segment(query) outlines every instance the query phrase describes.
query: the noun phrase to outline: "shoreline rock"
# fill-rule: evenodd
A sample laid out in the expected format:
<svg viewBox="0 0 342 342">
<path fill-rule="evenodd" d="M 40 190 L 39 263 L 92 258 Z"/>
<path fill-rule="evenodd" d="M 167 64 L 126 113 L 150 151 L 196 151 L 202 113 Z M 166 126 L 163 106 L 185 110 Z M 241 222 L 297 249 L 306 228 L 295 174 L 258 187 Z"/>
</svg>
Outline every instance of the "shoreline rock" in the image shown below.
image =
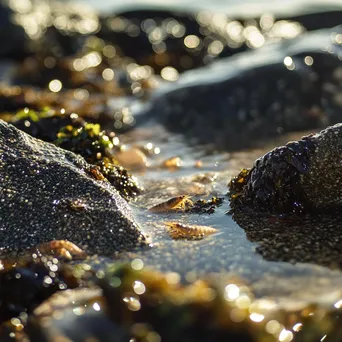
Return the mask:
<svg viewBox="0 0 342 342">
<path fill-rule="evenodd" d="M 146 243 L 146 238 L 135 222 L 126 202 L 106 180 L 96 180 L 92 174 L 92 166 L 86 163 L 81 157 L 52 145 L 33 138 L 12 126 L 0 120 L 0 177 L 1 181 L 0 192 L 0 232 L 1 250 L 25 249 L 50 240 L 66 239 L 86 249 L 89 253 L 109 254 L 119 250 L 130 248 Z"/>
<path fill-rule="evenodd" d="M 253 167 L 249 170 L 245 169 L 241 171 L 239 175 L 233 178 L 229 183 L 232 212 L 242 209 L 279 214 L 299 214 L 336 211 L 342 207 L 342 190 L 341 161 L 340 157 L 342 148 L 342 124 L 336 124 L 335 126 L 329 127 L 317 134 L 304 137 L 299 141 L 290 142 L 284 146 L 278 147 L 256 160 Z"/>
</svg>

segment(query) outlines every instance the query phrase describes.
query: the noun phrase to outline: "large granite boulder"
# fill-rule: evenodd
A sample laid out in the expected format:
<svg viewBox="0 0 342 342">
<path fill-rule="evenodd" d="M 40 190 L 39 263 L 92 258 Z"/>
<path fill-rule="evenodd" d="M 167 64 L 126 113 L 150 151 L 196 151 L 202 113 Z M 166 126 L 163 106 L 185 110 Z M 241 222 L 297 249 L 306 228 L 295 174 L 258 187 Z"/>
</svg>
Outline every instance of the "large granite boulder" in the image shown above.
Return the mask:
<svg viewBox="0 0 342 342">
<path fill-rule="evenodd" d="M 94 167 L 86 163 L 82 157 L 31 137 L 25 133 L 0 120 L 0 249 L 19 249 L 31 247 L 39 243 L 54 240 L 67 239 L 78 245 L 85 247 L 91 253 L 108 254 L 112 252 L 132 247 L 145 242 L 146 238 L 136 225 L 126 202 L 104 177 L 99 177 L 98 172 Z"/>
</svg>

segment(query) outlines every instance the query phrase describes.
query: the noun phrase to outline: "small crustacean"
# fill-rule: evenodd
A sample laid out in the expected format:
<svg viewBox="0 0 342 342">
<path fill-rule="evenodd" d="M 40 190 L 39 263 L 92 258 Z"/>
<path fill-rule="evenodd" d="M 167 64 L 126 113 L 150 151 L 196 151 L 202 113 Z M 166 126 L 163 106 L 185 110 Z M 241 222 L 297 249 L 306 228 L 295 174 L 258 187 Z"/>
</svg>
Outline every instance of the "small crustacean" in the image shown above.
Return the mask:
<svg viewBox="0 0 342 342">
<path fill-rule="evenodd" d="M 86 253 L 80 248 L 71 242 L 66 240 L 54 240 L 48 242 L 39 244 L 39 245 L 32 249 L 37 251 L 41 253 L 42 254 L 52 254 L 57 256 L 58 257 L 64 258 L 68 260 L 72 260 L 73 256 L 77 258 L 82 259 L 86 257 Z"/>
<path fill-rule="evenodd" d="M 171 198 L 164 202 L 158 204 L 150 208 L 149 207 L 149 211 L 156 212 L 166 212 L 172 210 L 183 209 L 183 210 L 188 206 L 192 206 L 193 202 L 190 200 L 190 196 L 188 195 L 180 195 L 182 196 L 178 196 Z"/>
<path fill-rule="evenodd" d="M 88 172 L 94 179 L 99 180 L 106 180 L 106 179 L 100 171 L 99 167 L 95 166 L 91 166 L 88 171 Z"/>
<path fill-rule="evenodd" d="M 208 226 L 196 225 L 186 225 L 178 222 L 174 222 L 173 221 L 164 223 L 167 225 L 170 237 L 174 239 L 203 239 L 204 237 L 218 232 L 218 230 L 214 228 Z"/>
</svg>

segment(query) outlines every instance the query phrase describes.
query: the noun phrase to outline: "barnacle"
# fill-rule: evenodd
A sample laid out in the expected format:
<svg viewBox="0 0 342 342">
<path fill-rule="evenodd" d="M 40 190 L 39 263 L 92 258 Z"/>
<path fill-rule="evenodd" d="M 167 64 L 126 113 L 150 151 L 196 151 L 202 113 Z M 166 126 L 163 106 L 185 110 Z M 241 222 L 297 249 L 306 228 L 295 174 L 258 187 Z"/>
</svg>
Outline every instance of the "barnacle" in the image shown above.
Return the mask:
<svg viewBox="0 0 342 342">
<path fill-rule="evenodd" d="M 104 158 L 103 160 L 96 163 L 100 171 L 105 177 L 119 192 L 121 196 L 127 200 L 131 199 L 140 194 L 143 189 L 140 187 L 135 177 L 128 173 L 126 169 L 119 165 L 116 165 L 107 158 Z"/>
<path fill-rule="evenodd" d="M 193 202 L 193 206 L 189 208 L 187 208 L 186 212 L 196 213 L 201 214 L 210 214 L 214 213 L 216 208 L 222 205 L 223 201 L 223 198 L 215 196 L 208 200 L 202 199 Z"/>
<path fill-rule="evenodd" d="M 66 240 L 54 240 L 48 242 L 39 244 L 35 249 L 41 253 L 55 255 L 59 257 L 64 258 L 68 260 L 72 260 L 74 255 L 74 257 L 83 258 L 86 256 L 85 252 L 80 248 L 71 242 Z"/>
<path fill-rule="evenodd" d="M 303 190 L 300 181 L 300 177 L 308 172 L 310 167 L 309 159 L 311 154 L 314 149 L 314 144 L 310 139 L 310 135 L 297 142 L 290 142 L 284 146 L 276 148 L 260 158 L 256 160 L 252 169 L 243 169 L 237 176 L 232 179 L 228 185 L 232 211 L 239 208 L 250 207 L 262 212 L 281 213 L 292 213 L 301 214 L 307 211 L 309 207 L 309 203 Z"/>
</svg>

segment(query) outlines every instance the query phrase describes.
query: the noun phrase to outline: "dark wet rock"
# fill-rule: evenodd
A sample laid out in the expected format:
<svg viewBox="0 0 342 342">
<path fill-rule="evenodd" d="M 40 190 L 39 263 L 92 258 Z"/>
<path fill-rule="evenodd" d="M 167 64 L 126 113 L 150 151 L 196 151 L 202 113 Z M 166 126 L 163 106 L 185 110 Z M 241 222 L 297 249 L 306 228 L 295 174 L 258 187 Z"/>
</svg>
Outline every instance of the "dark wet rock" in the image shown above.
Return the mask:
<svg viewBox="0 0 342 342">
<path fill-rule="evenodd" d="M 132 247 L 145 241 L 144 235 L 135 224 L 126 203 L 104 177 L 99 181 L 93 166 L 86 163 L 84 159 L 72 153 L 35 139 L 11 126 L 0 120 L 0 171 L 2 182 L 0 190 L 0 206 L 1 248 L 6 249 L 28 248 L 46 241 L 66 239 L 86 248 L 92 253 L 108 254 L 120 249 Z M 75 201 L 82 201 L 82 206 L 64 205 Z"/>
<path fill-rule="evenodd" d="M 331 10 L 327 9 L 323 9 L 319 11 L 316 11 L 312 13 L 291 15 L 291 20 L 300 23 L 307 31 L 312 31 L 324 28 L 328 28 L 336 26 L 341 24 L 342 9 L 338 4 L 337 7 Z M 277 19 L 280 17 L 278 15 Z M 289 17 L 284 17 L 287 19 Z"/>
<path fill-rule="evenodd" d="M 28 101 L 26 94 L 26 92 L 31 92 L 27 89 L 25 89 L 15 86 L 11 87 L 11 86 L 0 85 L 0 104 L 1 112 L 5 112 L 3 113 L 15 111 L 22 109 L 28 106 Z M 33 110 L 37 108 L 35 106 L 31 104 L 30 106 Z"/>
<path fill-rule="evenodd" d="M 35 111 L 31 109 L 25 108 L 25 109 L 16 113 L 11 119 L 13 125 L 17 128 L 25 132 L 33 137 L 49 142 L 54 142 L 57 138 L 57 134 L 64 126 L 71 125 L 76 129 L 82 127 L 85 123 L 78 115 L 74 113 L 69 115 L 65 114 L 58 113 L 48 108 L 44 110 L 40 111 Z"/>
<path fill-rule="evenodd" d="M 256 51 L 240 54 L 232 58 L 223 59 L 204 68 L 185 73 L 177 82 L 157 92 L 150 104 L 137 115 L 137 122 L 144 123 L 149 117 L 161 122 L 170 130 L 183 133 L 197 142 L 215 144 L 216 148 L 235 150 L 247 147 L 285 132 L 323 127 L 328 123 L 339 122 L 340 110 L 331 99 L 339 95 L 339 87 L 330 87 L 332 93 L 329 98 L 324 94 L 327 84 L 339 82 L 333 76 L 341 68 L 342 63 L 339 57 L 342 51 L 342 47 L 337 37 L 341 28 L 336 28 L 332 31 L 328 30 L 306 34 L 301 37 L 288 42 L 266 47 Z M 330 52 L 322 51 L 323 47 Z"/>
<path fill-rule="evenodd" d="M 260 18 L 233 18 L 227 14 L 204 11 L 199 13 L 192 11 L 173 9 L 172 11 L 154 8 L 144 8 L 121 12 L 102 18 L 102 27 L 98 35 L 106 41 L 113 43 L 121 49 L 124 55 L 131 57 L 140 64 L 150 65 L 159 73 L 164 67 L 171 66 L 180 72 L 205 65 L 217 57 L 226 57 L 251 48 L 258 48 L 263 45 L 286 38 L 292 38 L 305 31 L 300 23 L 284 20 L 276 22 L 272 16 L 272 23 L 267 25 L 260 25 Z M 293 27 L 290 36 L 286 37 L 284 33 L 286 25 Z M 254 32 L 254 36 L 243 35 L 244 30 L 248 27 Z"/>
<path fill-rule="evenodd" d="M 180 72 L 207 64 L 215 58 L 227 57 L 246 50 L 259 48 L 264 45 L 294 38 L 303 32 L 333 27 L 341 23 L 342 7 L 337 4 L 328 6 L 324 3 L 319 6 L 307 6 L 301 2 L 298 4 L 284 5 L 280 7 L 267 4 L 256 10 L 252 11 L 236 8 L 229 8 L 223 13 L 205 10 L 198 12 L 193 9 L 180 8 L 176 5 L 166 8 L 151 5 L 132 10 L 120 11 L 101 18 L 101 29 L 97 35 L 106 41 L 114 44 L 127 56 L 132 58 L 139 63 L 151 65 L 158 73 L 166 66 L 172 66 Z"/>
<path fill-rule="evenodd" d="M 81 284 L 81 280 L 76 277 L 70 266 L 64 265 L 55 258 L 36 254 L 33 256 L 26 256 L 20 259 L 1 260 L 0 282 L 0 324 L 7 320 L 20 315 L 24 317 L 33 312 L 34 309 L 55 292 L 70 288 L 72 289 L 77 287 Z"/>
<path fill-rule="evenodd" d="M 99 22 L 96 13 L 84 4 L 66 3 L 62 3 L 58 1 L 34 0 L 30 0 L 23 2 L 6 0 L 1 3 L 0 9 L 1 35 L 1 43 L 0 56 L 5 57 L 11 57 L 15 59 L 22 59 L 33 52 L 44 52 L 57 56 L 66 55 L 75 53 L 82 44 L 83 38 L 97 31 L 99 27 Z"/>
<path fill-rule="evenodd" d="M 127 11 L 102 18 L 102 26 L 99 36 L 105 40 L 114 44 L 122 50 L 123 54 L 132 58 L 140 64 L 145 64 L 153 66 L 157 73 L 167 66 L 171 66 L 180 71 L 186 70 L 203 65 L 215 56 L 208 53 L 208 46 L 203 45 L 202 41 L 206 36 L 208 45 L 214 41 L 218 36 L 209 31 L 205 35 L 196 19 L 196 14 L 190 12 L 150 9 L 144 9 Z M 184 38 L 189 35 L 194 36 L 194 47 L 188 48 L 184 43 Z"/>
<path fill-rule="evenodd" d="M 11 56 L 21 56 L 25 51 L 25 45 L 27 41 L 27 37 L 25 31 L 23 27 L 14 23 L 13 18 L 14 12 L 12 8 L 10 8 L 6 2 L 0 2 L 0 39 L 1 43 L 0 56 L 2 57 Z M 10 40 L 9 37 L 9 32 L 10 34 Z"/>
<path fill-rule="evenodd" d="M 342 131 L 342 124 L 337 124 L 317 134 L 304 137 L 298 141 L 290 142 L 284 146 L 276 148 L 265 155 L 256 160 L 251 170 L 242 170 L 240 174 L 231 180 L 229 185 L 232 211 L 248 208 L 255 211 L 274 213 L 293 213 L 298 214 L 340 210 L 342 205 L 341 172 L 341 162 L 339 157 L 341 153 Z"/>
</svg>

